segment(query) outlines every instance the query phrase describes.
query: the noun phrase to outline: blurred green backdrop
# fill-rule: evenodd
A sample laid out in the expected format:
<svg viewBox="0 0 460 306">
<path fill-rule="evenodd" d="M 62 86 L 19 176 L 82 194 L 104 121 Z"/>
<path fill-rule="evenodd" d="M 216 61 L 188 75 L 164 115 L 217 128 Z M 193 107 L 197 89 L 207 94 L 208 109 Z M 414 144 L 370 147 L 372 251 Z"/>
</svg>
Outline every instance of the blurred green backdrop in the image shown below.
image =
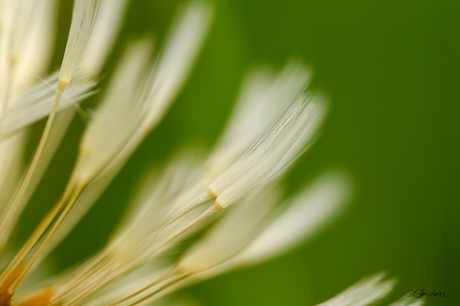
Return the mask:
<svg viewBox="0 0 460 306">
<path fill-rule="evenodd" d="M 215 18 L 209 37 L 188 83 L 161 124 L 142 145 L 88 215 L 54 254 L 57 267 L 65 267 L 100 247 L 116 223 L 145 168 L 160 164 L 178 148 L 191 141 L 210 147 L 221 131 L 234 101 L 242 77 L 251 67 L 261 64 L 280 67 L 290 58 L 300 58 L 315 70 L 313 88 L 326 92 L 330 97 L 332 109 L 322 136 L 313 148 L 297 163 L 288 180 L 291 189 L 300 188 L 321 171 L 333 167 L 345 168 L 354 178 L 356 191 L 349 210 L 341 219 L 314 239 L 289 254 L 255 268 L 236 271 L 179 292 L 179 296 L 192 299 L 203 305 L 310 305 L 326 300 L 364 276 L 384 269 L 401 280 L 387 303 L 416 288 L 446 292 L 446 298 L 427 298 L 427 305 L 460 305 L 458 176 L 459 172 L 459 64 L 460 2 L 435 0 L 363 1 L 300 0 L 272 1 L 214 0 Z M 162 0 L 135 0 L 130 3 L 123 30 L 105 70 L 109 76 L 127 40 L 149 34 L 161 43 L 180 1 Z M 84 125 L 80 118 L 76 118 L 46 176 L 32 200 L 34 204 L 24 214 L 24 233 L 34 225 L 37 217 L 57 199 L 71 169 L 79 137 Z M 59 67 L 70 22 L 72 1 L 62 1 L 53 69 Z M 31 134 L 33 138 L 41 131 L 39 123 Z M 83 107 L 91 107 L 96 99 L 90 99 Z"/>
</svg>

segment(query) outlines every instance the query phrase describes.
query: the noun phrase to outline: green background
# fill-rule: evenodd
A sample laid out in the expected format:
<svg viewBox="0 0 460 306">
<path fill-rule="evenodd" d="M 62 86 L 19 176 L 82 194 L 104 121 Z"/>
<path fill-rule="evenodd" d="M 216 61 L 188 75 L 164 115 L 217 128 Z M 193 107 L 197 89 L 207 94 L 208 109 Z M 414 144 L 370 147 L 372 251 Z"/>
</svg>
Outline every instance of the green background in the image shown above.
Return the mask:
<svg viewBox="0 0 460 306">
<path fill-rule="evenodd" d="M 289 175 L 288 184 L 293 189 L 300 188 L 325 169 L 339 167 L 349 172 L 355 181 L 355 193 L 350 208 L 340 220 L 312 240 L 286 255 L 254 268 L 235 271 L 179 292 L 178 296 L 192 299 L 203 305 L 312 305 L 327 299 L 366 275 L 383 270 L 399 279 L 398 285 L 386 303 L 402 296 L 414 288 L 446 292 L 446 298 L 427 298 L 428 305 L 460 305 L 459 232 L 458 209 L 459 161 L 458 125 L 459 117 L 459 18 L 460 6 L 458 1 L 401 1 L 261 0 L 212 0 L 216 12 L 211 32 L 189 81 L 159 127 L 146 139 L 90 213 L 54 254 L 54 260 L 58 267 L 65 267 L 100 247 L 116 223 L 145 168 L 161 164 L 178 148 L 192 142 L 210 147 L 217 138 L 229 114 L 242 77 L 252 67 L 262 64 L 280 68 L 291 58 L 301 59 L 315 70 L 312 88 L 326 92 L 331 100 L 331 112 L 319 141 L 296 165 Z M 180 2 L 163 0 L 134 0 L 130 4 L 121 35 L 104 71 L 109 76 L 127 40 L 149 34 L 161 42 Z M 77 117 L 33 200 L 35 204 L 25 212 L 25 228 L 33 226 L 37 215 L 57 199 L 71 169 L 79 136 L 85 124 Z M 54 68 L 58 67 L 63 54 L 70 18 L 72 1 L 64 1 L 61 5 Z M 91 107 L 96 99 L 90 99 L 83 107 Z M 33 134 L 40 134 L 40 124 L 35 127 Z"/>
</svg>

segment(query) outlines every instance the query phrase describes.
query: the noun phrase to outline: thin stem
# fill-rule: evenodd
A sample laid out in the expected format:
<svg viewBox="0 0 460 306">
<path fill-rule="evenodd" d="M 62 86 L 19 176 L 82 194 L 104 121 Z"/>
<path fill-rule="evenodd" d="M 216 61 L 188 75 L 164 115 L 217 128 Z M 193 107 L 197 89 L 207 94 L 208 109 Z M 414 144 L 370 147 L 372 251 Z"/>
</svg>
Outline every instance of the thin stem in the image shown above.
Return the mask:
<svg viewBox="0 0 460 306">
<path fill-rule="evenodd" d="M 170 277 L 174 277 L 174 274 L 177 273 L 176 269 L 172 269 L 167 272 L 155 280 L 145 286 L 141 289 L 121 299 L 120 299 L 113 303 L 108 306 L 117 306 L 121 305 L 125 302 L 136 297 L 144 292 L 149 289 L 163 281 Z"/>
<path fill-rule="evenodd" d="M 87 269 L 73 278 L 77 281 L 75 281 L 68 286 L 65 287 L 59 294 L 54 297 L 52 301 L 53 305 L 65 299 L 86 285 L 92 282 L 100 276 L 113 262 L 112 257 L 107 256 L 95 264 L 92 264 L 89 269 Z M 87 275 L 89 272 L 92 274 Z"/>
<path fill-rule="evenodd" d="M 1 115 L 8 110 L 8 106 L 9 102 L 12 84 L 13 74 L 13 66 L 14 62 L 10 61 L 9 62 L 10 66 L 7 74 L 6 83 L 5 94 L 2 102 L 1 98 L 0 101 L 0 109 L 1 107 L 0 113 Z M 0 255 L 3 251 L 6 243 L 1 242 L 3 241 L 2 236 L 5 231 L 1 224 L 0 225 Z M 0 150 L 4 151 L 5 147 L 0 147 Z M 7 218 L 6 216 L 5 219 Z"/>
<path fill-rule="evenodd" d="M 71 196 L 68 203 L 64 209 L 61 213 L 58 219 L 52 228 L 50 232 L 33 257 L 28 263 L 25 268 L 20 275 L 16 280 L 11 287 L 11 290 L 15 290 L 21 281 L 25 276 L 28 272 L 41 253 L 47 245 L 72 208 L 76 201 L 80 195 L 84 187 L 77 185 L 77 186 Z"/>
<path fill-rule="evenodd" d="M 133 303 L 128 306 L 132 306 L 139 305 L 143 302 L 150 302 L 156 298 L 156 296 L 173 285 L 185 279 L 191 275 L 192 274 L 186 273 L 182 274 L 177 276 L 178 277 L 173 278 L 159 289 L 149 294 Z"/>
<path fill-rule="evenodd" d="M 118 277 L 128 272 L 137 267 L 146 260 L 152 255 L 187 230 L 200 221 L 209 216 L 213 214 L 222 208 L 215 205 L 210 205 L 212 206 L 188 224 L 160 243 L 154 249 L 133 261 L 119 270 L 108 276 L 95 286 L 89 288 L 73 299 L 61 305 L 62 306 L 72 306 L 77 305 L 83 300 L 107 284 Z"/>
<path fill-rule="evenodd" d="M 146 237 L 145 237 L 143 241 L 147 241 L 154 237 L 157 234 L 179 219 L 183 216 L 197 207 L 198 207 L 214 197 L 213 195 L 208 192 L 210 191 L 205 191 L 205 192 L 192 202 L 190 203 L 179 212 L 170 219 L 164 224 L 160 227 L 151 233 Z"/>
<path fill-rule="evenodd" d="M 37 165 L 46 142 L 55 117 L 58 105 L 66 86 L 59 84 L 58 90 L 55 101 L 47 121 L 36 151 L 34 155 L 30 165 L 12 202 L 0 226 L 0 236 L 4 233 L 6 228 L 10 226 L 10 222 L 14 213 L 19 205 L 22 198 L 32 177 L 32 176 Z M 8 237 L 0 237 L 0 249 L 8 242 Z"/>
<path fill-rule="evenodd" d="M 91 259 L 86 263 L 82 265 L 84 266 L 79 265 L 76 270 L 73 270 L 71 274 L 67 277 L 68 281 L 65 282 L 66 286 L 61 287 L 60 293 L 55 297 L 58 297 L 66 292 L 71 289 L 90 273 L 94 270 L 100 265 L 104 263 L 110 259 L 110 257 L 107 251 L 103 249 L 103 251 L 95 255 L 93 259 Z"/>
<path fill-rule="evenodd" d="M 45 217 L 40 223 L 16 256 L 10 263 L 0 276 L 0 286 L 3 285 L 4 281 L 8 278 L 24 259 L 40 238 L 52 222 L 74 190 L 74 184 L 71 182 L 68 186 L 62 197 L 49 213 Z"/>
</svg>

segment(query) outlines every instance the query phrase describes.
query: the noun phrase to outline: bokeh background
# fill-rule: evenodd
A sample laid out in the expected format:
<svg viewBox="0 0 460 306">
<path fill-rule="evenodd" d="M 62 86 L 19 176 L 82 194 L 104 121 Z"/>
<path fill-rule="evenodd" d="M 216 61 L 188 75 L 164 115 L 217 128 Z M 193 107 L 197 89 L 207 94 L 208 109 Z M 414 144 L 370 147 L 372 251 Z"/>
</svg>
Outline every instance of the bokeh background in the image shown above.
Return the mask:
<svg viewBox="0 0 460 306">
<path fill-rule="evenodd" d="M 291 58 L 300 59 L 314 69 L 313 88 L 327 93 L 331 101 L 331 111 L 321 137 L 314 147 L 304 155 L 289 174 L 287 182 L 292 191 L 300 188 L 325 169 L 340 168 L 351 174 L 355 184 L 355 194 L 345 215 L 315 238 L 286 255 L 254 268 L 235 271 L 179 292 L 177 296 L 204 305 L 313 305 L 329 298 L 364 276 L 382 270 L 399 279 L 397 288 L 383 305 L 402 296 L 414 288 L 447 293 L 445 298 L 427 298 L 427 305 L 460 305 L 459 186 L 459 102 L 460 2 L 436 0 L 337 1 L 327 0 L 214 0 L 215 16 L 210 34 L 189 81 L 160 125 L 141 146 L 87 216 L 54 254 L 55 269 L 63 268 L 90 254 L 104 243 L 122 213 L 145 168 L 160 165 L 183 144 L 197 143 L 209 148 L 217 138 L 231 110 L 241 79 L 252 66 L 263 65 L 280 68 Z M 109 76 L 125 44 L 134 38 L 150 35 L 160 44 L 181 2 L 168 0 L 135 0 L 130 3 L 122 32 L 104 71 Z M 85 123 L 76 117 L 50 168 L 23 217 L 24 228 L 19 234 L 18 242 L 35 225 L 37 217 L 58 198 L 73 164 L 78 140 Z M 60 66 L 70 21 L 72 1 L 61 1 L 58 36 L 52 70 Z M 43 121 L 33 127 L 30 138 L 35 139 L 41 131 Z M 84 108 L 92 108 L 98 97 L 85 101 Z M 108 81 L 104 77 L 101 87 Z"/>
</svg>

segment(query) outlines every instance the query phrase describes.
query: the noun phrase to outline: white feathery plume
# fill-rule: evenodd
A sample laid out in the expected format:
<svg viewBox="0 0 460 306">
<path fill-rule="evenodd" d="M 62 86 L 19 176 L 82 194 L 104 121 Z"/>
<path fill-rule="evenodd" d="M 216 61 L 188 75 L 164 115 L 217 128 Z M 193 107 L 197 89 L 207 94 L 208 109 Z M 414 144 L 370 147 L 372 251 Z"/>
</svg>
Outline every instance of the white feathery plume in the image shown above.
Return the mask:
<svg viewBox="0 0 460 306">
<path fill-rule="evenodd" d="M 24 44 L 26 41 L 27 35 L 31 28 L 31 25 L 37 17 L 37 6 L 40 4 L 35 0 L 18 0 L 14 1 L 5 1 L 5 13 L 4 34 L 7 40 L 8 60 L 13 64 L 16 60 L 16 56 L 20 54 L 21 50 L 23 50 Z"/>
<path fill-rule="evenodd" d="M 5 3 L 5 9 L 1 11 L 5 17 L 4 23 L 2 29 L 1 42 L 6 46 L 2 53 L 9 70 L 7 74 L 11 82 L 6 86 L 11 87 L 9 97 L 17 100 L 19 94 L 33 82 L 37 81 L 36 75 L 40 75 L 46 70 L 50 60 L 54 38 L 53 31 L 55 19 L 56 0 L 18 0 L 16 1 L 1 1 Z M 6 68 L 3 64 L 1 68 Z"/>
<path fill-rule="evenodd" d="M 0 27 L 0 67 L 2 67 L 2 73 L 0 76 L 0 113 L 9 108 L 11 96 L 13 92 L 15 71 L 18 59 L 17 57 L 22 49 L 23 45 L 31 24 L 37 15 L 33 14 L 37 1 L 33 0 L 18 0 L 16 1 L 4 1 L 0 15 L 2 15 Z"/>
<path fill-rule="evenodd" d="M 33 22 L 30 26 L 30 32 L 19 55 L 17 55 L 17 66 L 15 75 L 12 98 L 16 97 L 23 93 L 28 88 L 38 81 L 36 75 L 42 76 L 46 73 L 52 58 L 53 47 L 55 39 L 55 32 L 54 32 L 56 20 L 57 0 L 43 0 L 38 2 L 34 13 L 35 17 L 31 20 Z M 17 91 L 18 95 L 14 95 Z"/>
<path fill-rule="evenodd" d="M 140 133 L 140 137 L 144 137 L 158 122 L 164 114 L 170 103 L 175 97 L 187 78 L 207 35 L 213 13 L 212 7 L 209 3 L 199 0 L 195 0 L 186 4 L 178 14 L 173 24 L 164 46 L 160 53 L 154 68 L 148 78 L 148 84 L 150 85 L 145 87 L 146 111 L 146 116 L 142 123 Z"/>
<path fill-rule="evenodd" d="M 212 174 L 220 174 L 224 171 L 242 155 L 251 145 L 268 127 L 288 105 L 291 100 L 298 94 L 307 87 L 311 73 L 308 68 L 297 62 L 291 60 L 278 75 L 274 75 L 273 71 L 266 67 L 262 67 L 252 71 L 248 74 L 243 82 L 236 104 L 226 128 L 213 151 L 206 165 L 208 171 Z"/>
<path fill-rule="evenodd" d="M 124 15 L 128 2 L 127 0 L 101 0 L 99 8 L 98 17 L 96 21 L 81 62 L 78 69 L 88 70 L 91 76 L 95 76 L 99 74 L 115 42 L 118 33 L 121 27 Z"/>
<path fill-rule="evenodd" d="M 96 19 L 100 0 L 76 0 L 74 4 L 71 27 L 70 30 L 66 48 L 58 79 L 59 86 L 64 88 L 69 85 L 77 68 L 89 39 L 93 27 Z"/>
<path fill-rule="evenodd" d="M 0 141 L 12 135 L 18 131 L 32 124 L 48 115 L 52 108 L 55 100 L 58 78 L 58 72 L 52 74 L 26 92 L 23 96 L 18 99 L 11 108 L 8 109 L 0 118 Z M 62 110 L 71 105 L 78 107 L 78 103 L 94 93 L 91 91 L 98 82 L 94 80 L 88 80 L 85 76 L 83 72 L 77 72 L 74 83 L 68 87 L 66 91 L 63 95 L 62 100 L 57 109 L 58 111 Z"/>
<path fill-rule="evenodd" d="M 404 296 L 388 306 L 421 306 L 424 304 L 424 300 L 422 299 L 417 299 L 413 297 L 409 297 L 405 295 L 406 296 Z"/>
<path fill-rule="evenodd" d="M 8 105 L 12 105 L 14 99 L 33 83 L 36 79 L 35 75 L 41 75 L 47 68 L 50 61 L 54 37 L 53 30 L 55 19 L 56 0 L 33 1 L 27 0 L 19 0 L 17 1 L 5 1 L 5 11 L 1 13 L 6 15 L 6 23 L 2 30 L 4 31 L 0 37 L 0 43 L 6 45 L 1 53 L 4 58 L 2 67 L 9 81 L 3 80 L 2 90 L 8 90 L 9 101 L 5 101 Z"/>
<path fill-rule="evenodd" d="M 363 279 L 327 301 L 319 304 L 316 306 L 364 306 L 371 305 L 387 296 L 392 290 L 396 282 L 396 279 L 385 279 L 385 273 L 379 273 L 377 274 Z"/>
<path fill-rule="evenodd" d="M 145 67 L 148 67 L 149 59 L 152 49 L 151 43 L 147 41 L 141 41 L 130 46 L 125 53 L 103 98 L 85 131 L 80 144 L 79 155 L 74 173 L 76 177 L 86 184 L 90 182 L 117 154 L 129 140 L 132 136 L 143 116 L 142 105 L 139 100 L 139 94 L 138 90 L 139 84 L 143 82 Z"/>
<path fill-rule="evenodd" d="M 232 260 L 237 265 L 249 265 L 256 264 L 270 259 L 288 251 L 304 241 L 308 240 L 323 228 L 342 214 L 351 195 L 352 184 L 346 174 L 336 171 L 330 171 L 323 174 L 312 183 L 306 189 L 289 201 L 288 209 L 283 212 L 244 250 Z"/>
<path fill-rule="evenodd" d="M 216 204 L 222 208 L 227 207 L 256 187 L 268 182 L 276 177 L 284 171 L 306 148 L 316 134 L 325 114 L 325 103 L 316 98 L 312 99 L 306 95 L 300 95 L 292 105 L 287 110 L 283 116 L 233 165 L 210 185 L 209 191 L 217 197 Z"/>
</svg>

